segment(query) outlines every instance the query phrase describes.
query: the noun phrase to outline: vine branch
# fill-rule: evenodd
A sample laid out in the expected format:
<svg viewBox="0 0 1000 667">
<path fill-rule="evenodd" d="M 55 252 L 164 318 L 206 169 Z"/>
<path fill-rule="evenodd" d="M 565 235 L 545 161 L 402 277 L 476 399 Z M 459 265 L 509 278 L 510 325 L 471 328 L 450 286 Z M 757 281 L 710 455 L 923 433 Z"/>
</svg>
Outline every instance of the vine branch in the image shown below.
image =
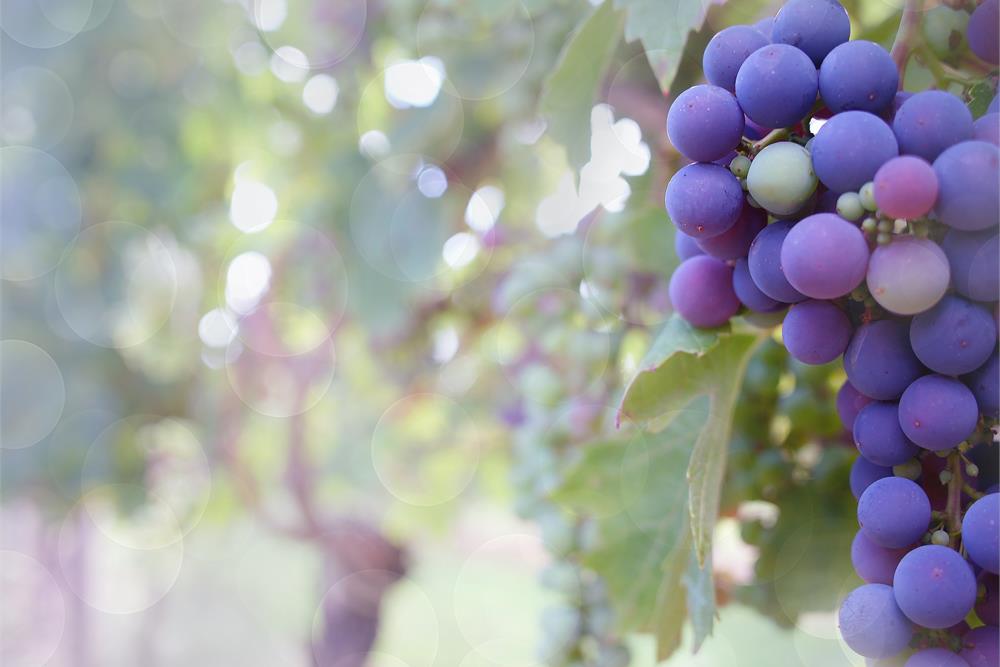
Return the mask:
<svg viewBox="0 0 1000 667">
<path fill-rule="evenodd" d="M 899 72 L 899 89 L 902 90 L 906 65 L 914 49 L 914 43 L 919 35 L 920 25 L 923 8 L 923 0 L 906 0 L 904 7 L 898 32 L 890 53 L 893 60 Z"/>
<path fill-rule="evenodd" d="M 948 469 L 951 474 L 948 484 L 947 501 L 945 512 L 945 519 L 948 532 L 950 536 L 950 543 L 952 547 L 957 547 L 957 538 L 961 530 L 961 502 L 963 486 L 963 475 L 961 455 L 958 451 L 950 453 L 948 460 Z"/>
</svg>

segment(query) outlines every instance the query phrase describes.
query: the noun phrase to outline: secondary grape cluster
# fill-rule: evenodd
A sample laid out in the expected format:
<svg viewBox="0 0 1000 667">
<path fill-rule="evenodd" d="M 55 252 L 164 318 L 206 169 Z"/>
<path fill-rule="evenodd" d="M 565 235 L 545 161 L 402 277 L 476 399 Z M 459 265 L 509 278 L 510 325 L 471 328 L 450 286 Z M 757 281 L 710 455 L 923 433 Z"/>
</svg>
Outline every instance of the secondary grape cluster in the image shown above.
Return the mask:
<svg viewBox="0 0 1000 667">
<path fill-rule="evenodd" d="M 837 0 L 789 0 L 772 20 L 724 29 L 709 42 L 702 61 L 707 82 L 678 94 L 668 113 L 667 132 L 674 147 L 692 162 L 678 171 L 667 185 L 664 205 L 677 230 L 675 247 L 682 262 L 671 278 L 669 292 L 674 309 L 696 327 L 718 327 L 740 313 L 756 323 L 781 323 L 781 337 L 791 357 L 816 366 L 842 358 L 847 379 L 837 398 L 837 409 L 860 453 L 850 473 L 860 527 L 850 553 L 856 572 L 866 583 L 846 596 L 839 613 L 841 633 L 848 647 L 873 661 L 892 660 L 909 665 L 998 665 L 998 573 L 1000 569 L 1000 500 L 993 472 L 981 470 L 977 460 L 995 468 L 1000 389 L 997 346 L 1000 288 L 1000 164 L 998 100 L 976 121 L 963 99 L 949 90 L 901 91 L 898 63 L 882 45 L 850 38 L 850 18 Z M 998 0 L 985 0 L 970 12 L 944 7 L 925 16 L 924 34 L 934 52 L 954 48 L 956 33 L 986 71 L 1000 62 Z"/>
</svg>

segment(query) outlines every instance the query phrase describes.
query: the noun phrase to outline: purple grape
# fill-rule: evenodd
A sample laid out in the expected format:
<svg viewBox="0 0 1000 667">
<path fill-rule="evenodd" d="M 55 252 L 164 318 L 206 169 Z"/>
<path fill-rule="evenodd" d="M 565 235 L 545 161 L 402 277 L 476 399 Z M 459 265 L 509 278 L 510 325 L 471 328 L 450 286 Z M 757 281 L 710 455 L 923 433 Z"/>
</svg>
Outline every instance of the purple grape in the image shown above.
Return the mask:
<svg viewBox="0 0 1000 667">
<path fill-rule="evenodd" d="M 702 64 L 706 79 L 712 84 L 726 89 L 731 92 L 735 92 L 736 77 L 740 67 L 751 53 L 769 44 L 769 39 L 754 27 L 743 25 L 736 25 L 724 29 L 713 36 L 704 51 Z"/>
<path fill-rule="evenodd" d="M 850 20 L 848 14 L 837 0 L 788 0 L 776 15 L 772 32 L 772 40 L 776 43 L 788 44 L 801 50 L 811 59 L 817 68 L 835 47 L 848 41 L 850 34 Z"/>
<path fill-rule="evenodd" d="M 868 246 L 863 234 L 858 227 L 833 214 L 822 213 L 809 216 L 794 226 L 787 234 L 782 245 L 780 257 L 785 277 L 796 290 L 814 299 L 831 299 L 847 295 L 864 281 L 869 257 Z"/>
<path fill-rule="evenodd" d="M 975 301 L 997 301 L 1000 295 L 1000 239 L 997 229 L 988 229 L 977 232 L 967 233 L 952 230 L 947 233 L 941 246 L 950 262 L 952 287 L 960 294 Z"/>
<path fill-rule="evenodd" d="M 821 187 L 822 192 L 818 197 L 815 212 L 818 213 L 828 213 L 837 214 L 837 205 L 840 194 Z"/>
<path fill-rule="evenodd" d="M 935 160 L 933 165 L 939 181 L 939 191 L 935 214 L 938 220 L 955 229 L 967 231 L 975 231 L 995 227 L 1000 219 L 1000 190 L 997 183 L 1000 178 L 1000 149 L 995 145 L 981 141 L 965 141 L 946 150 Z"/>
<path fill-rule="evenodd" d="M 731 260 L 744 257 L 748 254 L 750 246 L 756 236 L 767 225 L 767 214 L 762 210 L 745 204 L 735 224 L 728 230 L 719 235 L 695 241 L 705 253 L 722 260 Z"/>
<path fill-rule="evenodd" d="M 961 622 L 972 609 L 976 598 L 977 585 L 971 568 L 958 552 L 946 546 L 923 545 L 905 555 L 897 566 L 893 580 L 893 589 L 897 603 L 904 614 L 917 625 L 933 629 L 947 628 Z"/>
<path fill-rule="evenodd" d="M 815 102 L 818 88 L 818 76 L 814 65 L 802 51 L 784 44 L 771 44 L 757 50 L 748 57 L 739 69 L 736 80 L 736 97 L 745 114 L 755 122 L 766 127 L 778 128 L 796 125 L 809 111 Z"/>
<path fill-rule="evenodd" d="M 909 479 L 898 477 L 885 477 L 874 482 L 862 493 L 858 503 L 857 515 L 859 523 L 867 537 L 880 546 L 887 548 L 902 548 L 919 541 L 927 530 L 931 517 L 931 508 L 927 495 L 921 487 Z"/>
<path fill-rule="evenodd" d="M 978 580 L 984 592 L 983 598 L 978 599 L 975 607 L 976 615 L 987 625 L 1000 625 L 1000 581 L 995 574 L 985 572 L 980 574 Z"/>
<path fill-rule="evenodd" d="M 998 35 L 1000 20 L 1000 2 L 996 0 L 985 0 L 971 15 L 967 30 L 967 38 L 970 48 L 976 56 L 987 62 L 995 65 L 1000 63 L 1000 39 Z"/>
<path fill-rule="evenodd" d="M 744 137 L 753 141 L 760 140 L 770 132 L 770 129 L 763 126 L 746 117 L 745 120 L 746 126 L 744 132 Z"/>
<path fill-rule="evenodd" d="M 919 454 L 919 448 L 907 438 L 900 426 L 898 414 L 898 404 L 889 402 L 874 402 L 862 409 L 858 415 L 853 428 L 854 441 L 861 454 L 871 462 L 881 466 L 891 467 L 904 463 Z"/>
<path fill-rule="evenodd" d="M 989 105 L 986 113 L 995 113 L 1000 112 L 1000 94 L 996 94 Z"/>
<path fill-rule="evenodd" d="M 990 143 L 996 145 L 1000 145 L 1000 113 L 992 112 L 985 115 L 976 120 L 974 124 L 973 139 Z"/>
<path fill-rule="evenodd" d="M 956 653 L 947 649 L 941 648 L 930 648 L 921 650 L 913 654 L 906 662 L 904 667 L 968 667 L 968 663 Z"/>
<path fill-rule="evenodd" d="M 770 43 L 774 21 L 774 17 L 767 17 L 753 24 L 753 28 L 760 32 L 768 41 Z"/>
<path fill-rule="evenodd" d="M 896 320 L 880 320 L 864 324 L 855 331 L 844 357 L 844 367 L 850 382 L 863 394 L 877 400 L 896 400 L 912 382 L 924 374 L 925 370 L 911 349 L 907 322 Z"/>
<path fill-rule="evenodd" d="M 781 250 L 784 239 L 792 227 L 792 223 L 785 221 L 779 221 L 769 225 L 758 234 L 751 246 L 748 257 L 749 269 L 754 282 L 761 291 L 769 297 L 783 303 L 793 303 L 805 300 L 805 296 L 793 288 L 784 275 L 781 263 Z"/>
<path fill-rule="evenodd" d="M 750 273 L 748 261 L 742 258 L 736 261 L 733 276 L 733 285 L 735 293 L 744 306 L 754 312 L 761 313 L 771 313 L 781 309 L 785 304 L 772 299 L 762 292 L 753 281 Z"/>
<path fill-rule="evenodd" d="M 895 655 L 907 647 L 913 635 L 912 625 L 898 607 L 891 587 L 883 584 L 865 584 L 854 590 L 845 598 L 839 610 L 838 618 L 841 635 L 849 647 L 857 653 L 868 658 L 887 658 Z"/>
<path fill-rule="evenodd" d="M 891 468 L 875 465 L 863 457 L 859 456 L 852 465 L 850 472 L 849 483 L 852 493 L 856 499 L 859 499 L 867 488 L 876 481 L 894 476 Z"/>
<path fill-rule="evenodd" d="M 900 153 L 916 155 L 932 162 L 947 148 L 971 138 L 973 129 L 973 119 L 970 111 L 958 97 L 943 91 L 929 90 L 914 94 L 900 108 L 894 117 L 893 130 L 898 141 Z"/>
<path fill-rule="evenodd" d="M 874 195 L 877 206 L 884 214 L 892 218 L 913 219 L 924 217 L 932 210 L 937 199 L 938 183 L 936 174 L 931 164 L 921 158 L 913 156 L 900 156 L 887 161 L 876 173 L 874 179 Z"/>
<path fill-rule="evenodd" d="M 962 541 L 970 559 L 983 570 L 995 574 L 1000 573 L 1000 494 L 992 493 L 982 497 L 969 506 L 962 522 Z"/>
<path fill-rule="evenodd" d="M 979 410 L 982 414 L 994 417 L 1000 416 L 1000 359 L 996 350 L 982 367 L 962 378 L 975 397 Z"/>
<path fill-rule="evenodd" d="M 782 327 L 783 342 L 791 355 L 796 359 L 806 364 L 817 365 L 828 363 L 842 355 L 851 337 L 852 329 L 849 319 L 839 307 L 827 301 L 808 300 L 792 306 L 785 318 Z"/>
<path fill-rule="evenodd" d="M 694 257 L 682 262 L 671 277 L 669 287 L 669 295 L 675 310 L 683 317 L 697 327 L 708 328 L 720 326 L 725 323 L 739 310 L 740 304 L 733 290 L 732 281 L 732 268 L 718 259 L 703 255 Z"/>
<path fill-rule="evenodd" d="M 845 380 L 838 391 L 836 402 L 836 406 L 838 414 L 844 429 L 852 433 L 857 416 L 864 407 L 873 402 L 870 398 L 860 393 L 850 382 Z"/>
<path fill-rule="evenodd" d="M 671 142 L 680 153 L 692 161 L 711 162 L 727 155 L 739 145 L 744 131 L 744 115 L 733 94 L 724 88 L 710 85 L 697 85 L 681 93 L 670 107 L 667 119 L 667 131 Z"/>
<path fill-rule="evenodd" d="M 745 197 L 739 181 L 727 168 L 711 164 L 695 163 L 684 167 L 673 176 L 668 184 L 665 195 L 665 204 L 668 214 L 679 230 L 696 239 L 706 238 L 724 233 L 736 222 L 744 205 Z"/>
<path fill-rule="evenodd" d="M 957 446 L 974 431 L 978 418 L 979 410 L 973 393 L 961 382 L 953 378 L 935 374 L 930 374 L 917 379 L 904 391 L 899 403 L 899 419 L 903 432 L 918 446 L 934 451 L 946 450 Z"/>
<path fill-rule="evenodd" d="M 823 61 L 819 71 L 819 90 L 822 98 L 831 111 L 838 113 L 849 110 L 857 110 L 880 113 L 892 104 L 899 84 L 898 70 L 888 51 L 879 45 L 864 39 L 842 43 L 831 51 Z"/>
<path fill-rule="evenodd" d="M 674 243 L 675 252 L 678 258 L 683 261 L 692 257 L 705 254 L 695 239 L 678 230 L 675 230 Z"/>
<path fill-rule="evenodd" d="M 947 295 L 935 307 L 914 317 L 910 327 L 910 339 L 914 352 L 923 364 L 935 372 L 953 376 L 971 373 L 985 363 L 997 345 L 997 330 L 992 314 L 980 306 L 957 296 Z"/>
<path fill-rule="evenodd" d="M 855 536 L 851 548 L 851 556 L 852 564 L 858 576 L 867 583 L 873 583 L 891 585 L 895 570 L 902 557 L 907 553 L 907 549 L 886 549 L 872 542 L 860 529 Z"/>
<path fill-rule="evenodd" d="M 900 153 L 893 130 L 880 118 L 871 113 L 860 111 L 847 111 L 831 117 L 819 130 L 812 142 L 811 150 L 815 172 L 822 183 L 831 190 L 838 193 L 858 191 L 863 185 L 872 180 L 880 167 Z"/>
<path fill-rule="evenodd" d="M 995 626 L 987 625 L 971 630 L 962 637 L 963 650 L 959 653 L 971 667 L 996 667 L 1000 662 L 1000 630 Z"/>
<path fill-rule="evenodd" d="M 897 236 L 887 245 L 878 246 L 872 253 L 867 272 L 867 285 L 872 296 L 882 307 L 897 315 L 913 315 L 930 309 L 942 298 L 948 288 L 950 280 L 950 265 L 944 252 L 937 244 L 928 239 L 909 236 Z"/>
</svg>

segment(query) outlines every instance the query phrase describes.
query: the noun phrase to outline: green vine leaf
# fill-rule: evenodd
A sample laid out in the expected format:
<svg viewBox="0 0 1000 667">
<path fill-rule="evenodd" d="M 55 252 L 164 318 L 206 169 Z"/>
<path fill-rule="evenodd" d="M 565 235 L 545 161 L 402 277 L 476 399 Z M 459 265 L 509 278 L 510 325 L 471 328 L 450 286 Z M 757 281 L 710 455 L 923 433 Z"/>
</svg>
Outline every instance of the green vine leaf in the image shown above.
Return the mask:
<svg viewBox="0 0 1000 667">
<path fill-rule="evenodd" d="M 746 365 L 753 351 L 763 337 L 759 334 L 728 332 L 724 329 L 705 331 L 696 329 L 675 314 L 667 323 L 640 366 L 640 370 L 627 387 L 619 409 L 618 420 L 630 419 L 657 433 L 669 424 L 677 410 L 697 396 L 707 396 L 710 400 L 709 418 L 699 432 L 687 469 L 692 537 L 699 564 L 705 564 L 710 549 L 712 533 L 718 513 L 734 407 Z"/>
<path fill-rule="evenodd" d="M 548 123 L 548 133 L 556 141 L 565 147 L 570 165 L 579 170 L 590 158 L 590 124 L 591 110 L 602 81 L 619 42 L 625 16 L 606 1 L 584 20 L 566 44 L 554 69 L 545 83 L 541 101 L 541 111 Z"/>
<path fill-rule="evenodd" d="M 972 86 L 967 93 L 968 100 L 967 104 L 974 118 L 978 118 L 984 115 L 987 111 L 990 103 L 995 94 L 993 87 L 988 81 L 982 81 Z"/>
</svg>

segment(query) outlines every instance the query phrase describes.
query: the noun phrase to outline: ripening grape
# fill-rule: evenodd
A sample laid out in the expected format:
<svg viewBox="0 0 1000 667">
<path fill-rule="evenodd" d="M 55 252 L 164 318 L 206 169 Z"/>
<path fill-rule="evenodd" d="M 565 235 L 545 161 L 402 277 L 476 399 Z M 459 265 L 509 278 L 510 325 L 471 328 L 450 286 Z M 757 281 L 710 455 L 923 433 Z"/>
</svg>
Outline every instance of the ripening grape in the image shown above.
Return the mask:
<svg viewBox="0 0 1000 667">
<path fill-rule="evenodd" d="M 726 89 L 731 92 L 735 92 L 736 77 L 740 67 L 751 53 L 771 43 L 757 28 L 744 25 L 737 25 L 726 28 L 715 34 L 706 47 L 703 56 L 703 69 L 707 80 L 712 84 Z"/>
<path fill-rule="evenodd" d="M 961 622 L 972 608 L 975 602 L 977 585 L 971 567 L 958 552 L 948 547 L 930 544 L 918 547 L 904 556 L 897 567 L 893 581 L 893 590 L 899 608 L 911 621 L 926 628 L 937 629 L 947 628 Z"/>
<path fill-rule="evenodd" d="M 771 39 L 776 43 L 788 44 L 798 48 L 810 58 L 816 67 L 820 66 L 824 59 L 834 48 L 848 40 L 850 36 L 850 20 L 846 11 L 837 0 L 789 0 L 779 11 L 775 18 Z"/>
<path fill-rule="evenodd" d="M 708 238 L 704 238 L 696 241 L 699 247 L 707 254 L 722 260 L 732 260 L 746 256 L 752 242 L 757 235 L 767 225 L 767 216 L 764 211 L 745 205 L 742 210 L 735 224 L 722 234 Z"/>
<path fill-rule="evenodd" d="M 955 376 L 970 373 L 984 364 L 997 345 L 997 329 L 992 315 L 979 305 L 953 295 L 947 295 L 935 307 L 914 317 L 910 327 L 910 339 L 914 352 L 924 365 L 938 373 Z"/>
<path fill-rule="evenodd" d="M 809 216 L 791 228 L 785 238 L 780 253 L 781 264 L 786 278 L 793 287 L 803 294 L 816 299 L 831 299 L 847 295 L 864 281 L 869 258 L 868 244 L 858 227 L 833 214 L 822 213 Z"/>
<path fill-rule="evenodd" d="M 684 167 L 671 178 L 665 193 L 665 203 L 668 214 L 676 226 L 684 233 L 697 239 L 718 235 L 729 229 L 736 221 L 743 207 L 745 198 L 739 181 L 727 168 L 711 164 L 695 163 Z"/>
<path fill-rule="evenodd" d="M 759 313 L 770 313 L 781 309 L 785 304 L 772 299 L 761 291 L 754 282 L 750 274 L 749 265 L 746 259 L 740 258 L 735 265 L 733 275 L 733 287 L 738 299 L 751 311 Z"/>
<path fill-rule="evenodd" d="M 906 662 L 904 667 L 968 667 L 968 663 L 961 657 L 952 651 L 942 648 L 929 648 L 914 653 Z"/>
<path fill-rule="evenodd" d="M 864 491 L 876 481 L 884 478 L 893 477 L 893 472 L 891 468 L 877 465 L 872 463 L 863 457 L 859 456 L 852 465 L 849 478 L 849 485 L 853 494 L 856 499 L 860 499 Z"/>
<path fill-rule="evenodd" d="M 995 574 L 1000 573 L 1000 493 L 990 493 L 975 501 L 966 511 L 962 524 L 962 542 L 971 560 L 982 569 Z"/>
<path fill-rule="evenodd" d="M 858 110 L 880 113 L 892 103 L 899 84 L 899 76 L 897 67 L 887 51 L 879 45 L 865 40 L 847 41 L 833 49 L 823 61 L 819 71 L 819 91 L 823 100 L 834 114 L 849 110 Z"/>
<path fill-rule="evenodd" d="M 948 232 L 942 242 L 942 248 L 950 262 L 952 286 L 958 293 L 976 301 L 997 301 L 1000 295 L 1000 236 L 996 228 L 968 233 L 953 230 Z"/>
<path fill-rule="evenodd" d="M 865 584 L 851 592 L 842 603 L 838 616 L 840 630 L 844 640 L 852 650 L 863 656 L 870 658 L 885 658 L 895 655 L 907 647 L 913 634 L 912 625 L 898 607 L 891 587 L 883 584 Z"/>
<path fill-rule="evenodd" d="M 932 162 L 946 149 L 972 137 L 973 119 L 970 111 L 958 97 L 943 91 L 929 90 L 914 94 L 900 108 L 893 119 L 893 130 L 897 138 L 901 154 L 913 154 Z"/>
<path fill-rule="evenodd" d="M 675 252 L 678 258 L 682 261 L 698 255 L 705 254 L 694 238 L 691 237 L 678 230 L 675 230 L 674 243 Z"/>
<path fill-rule="evenodd" d="M 852 432 L 857 416 L 864 407 L 872 402 L 872 399 L 860 393 L 849 381 L 845 381 L 841 386 L 837 393 L 836 404 L 838 415 L 845 430 Z"/>
<path fill-rule="evenodd" d="M 844 365 L 848 378 L 854 387 L 863 394 L 877 400 L 896 400 L 912 382 L 925 373 L 925 369 L 911 350 L 907 321 L 886 319 L 864 324 L 857 329 L 844 355 Z"/>
<path fill-rule="evenodd" d="M 778 128 L 790 126 L 800 121 L 814 104 L 818 88 L 818 76 L 815 67 L 806 55 L 798 49 L 784 44 L 771 44 L 752 53 L 741 66 L 736 79 L 736 97 L 745 114 L 754 121 L 765 127 Z"/>
<path fill-rule="evenodd" d="M 970 667 L 996 667 L 1000 662 L 1000 630 L 995 626 L 983 626 L 971 630 L 962 637 L 962 650 L 959 655 L 966 660 Z"/>
<path fill-rule="evenodd" d="M 1000 113 L 994 112 L 986 114 L 974 122 L 973 139 L 980 141 L 984 141 L 996 145 L 1000 145 Z"/>
<path fill-rule="evenodd" d="M 747 179 L 748 190 L 753 198 L 766 210 L 776 215 L 788 215 L 799 211 L 807 202 L 816 189 L 818 181 L 813 170 L 809 152 L 803 146 L 790 142 L 778 142 L 763 149 L 751 163 Z"/>
<path fill-rule="evenodd" d="M 857 513 L 859 524 L 869 539 L 880 546 L 887 548 L 901 548 L 906 547 L 918 541 L 926 531 L 931 518 L 931 507 L 926 494 L 921 487 L 912 481 L 901 477 L 887 477 L 877 480 L 867 487 L 859 499 Z"/>
<path fill-rule="evenodd" d="M 829 301 L 808 300 L 791 306 L 782 324 L 782 335 L 783 341 L 790 354 L 796 359 L 806 364 L 817 365 L 828 363 L 842 355 L 851 337 L 852 329 L 849 319 L 841 309 Z"/>
<path fill-rule="evenodd" d="M 696 326 L 708 328 L 719 326 L 725 323 L 739 310 L 740 304 L 733 290 L 732 281 L 732 268 L 723 262 L 707 255 L 692 257 L 683 262 L 671 276 L 669 287 L 670 298 L 675 310 L 683 317 Z"/>
<path fill-rule="evenodd" d="M 995 227 L 1000 219 L 1000 197 L 998 187 L 1000 180 L 1000 149 L 995 145 L 981 141 L 967 141 L 953 146 L 945 151 L 935 160 L 933 165 L 939 181 L 939 193 L 935 212 L 937 219 L 955 229 L 973 231 Z"/>
<path fill-rule="evenodd" d="M 813 140 L 811 150 L 814 169 L 820 181 L 829 189 L 838 193 L 857 191 L 866 183 L 872 180 L 880 167 L 900 153 L 897 142 L 892 130 L 883 120 L 871 113 L 860 111 L 848 111 L 832 116 L 820 129 Z"/>
<path fill-rule="evenodd" d="M 683 155 L 692 161 L 711 162 L 725 157 L 739 145 L 744 131 L 744 117 L 743 112 L 732 93 L 718 86 L 708 85 L 697 85 L 686 90 L 679 95 L 669 109 L 667 120 L 667 132 L 673 146 Z"/>
<path fill-rule="evenodd" d="M 858 576 L 867 583 L 874 583 L 891 585 L 896 567 L 908 549 L 887 549 L 874 543 L 859 530 L 853 540 L 851 548 L 851 558 L 853 567 Z"/>
<path fill-rule="evenodd" d="M 947 257 L 941 248 L 931 240 L 910 236 L 898 236 L 887 245 L 881 245 L 872 252 L 867 271 L 867 284 L 873 298 L 884 308 L 899 315 L 912 315 L 930 309 L 940 300 L 948 288 L 950 279 L 950 267 Z"/>
<path fill-rule="evenodd" d="M 978 419 L 978 405 L 972 392 L 959 380 L 941 375 L 932 374 L 916 379 L 902 394 L 899 404 L 899 420 L 904 433 L 916 444 L 926 449 L 937 451 L 955 447 L 973 433 Z"/>
<path fill-rule="evenodd" d="M 953 9 L 945 5 L 939 5 L 925 12 L 922 26 L 924 35 L 931 50 L 940 58 L 947 58 L 958 52 L 964 46 L 967 26 L 970 18 L 967 12 Z"/>
<path fill-rule="evenodd" d="M 767 226 L 757 236 L 751 246 L 748 258 L 750 274 L 757 287 L 770 298 L 783 303 L 795 303 L 807 298 L 790 285 L 784 274 L 781 263 L 781 247 L 786 236 L 792 227 L 792 222 L 778 221 Z"/>
<path fill-rule="evenodd" d="M 1000 359 L 996 350 L 983 366 L 962 378 L 975 397 L 980 413 L 995 417 L 1000 416 Z"/>
<path fill-rule="evenodd" d="M 938 182 L 936 174 L 931 164 L 919 157 L 907 155 L 894 158 L 885 163 L 876 173 L 874 179 L 874 197 L 879 210 L 891 218 L 914 219 L 926 216 L 933 209 L 938 193 Z"/>
<path fill-rule="evenodd" d="M 891 402 L 873 402 L 860 411 L 854 423 L 853 432 L 854 441 L 860 453 L 871 462 L 881 466 L 890 467 L 902 464 L 920 453 L 918 447 L 906 437 L 899 423 L 898 404 Z"/>
<path fill-rule="evenodd" d="M 1000 23 L 1000 2 L 996 0 L 985 0 L 972 14 L 969 20 L 967 32 L 967 37 L 970 48 L 978 57 L 991 64 L 1000 64 L 1000 39 L 998 35 Z"/>
</svg>

